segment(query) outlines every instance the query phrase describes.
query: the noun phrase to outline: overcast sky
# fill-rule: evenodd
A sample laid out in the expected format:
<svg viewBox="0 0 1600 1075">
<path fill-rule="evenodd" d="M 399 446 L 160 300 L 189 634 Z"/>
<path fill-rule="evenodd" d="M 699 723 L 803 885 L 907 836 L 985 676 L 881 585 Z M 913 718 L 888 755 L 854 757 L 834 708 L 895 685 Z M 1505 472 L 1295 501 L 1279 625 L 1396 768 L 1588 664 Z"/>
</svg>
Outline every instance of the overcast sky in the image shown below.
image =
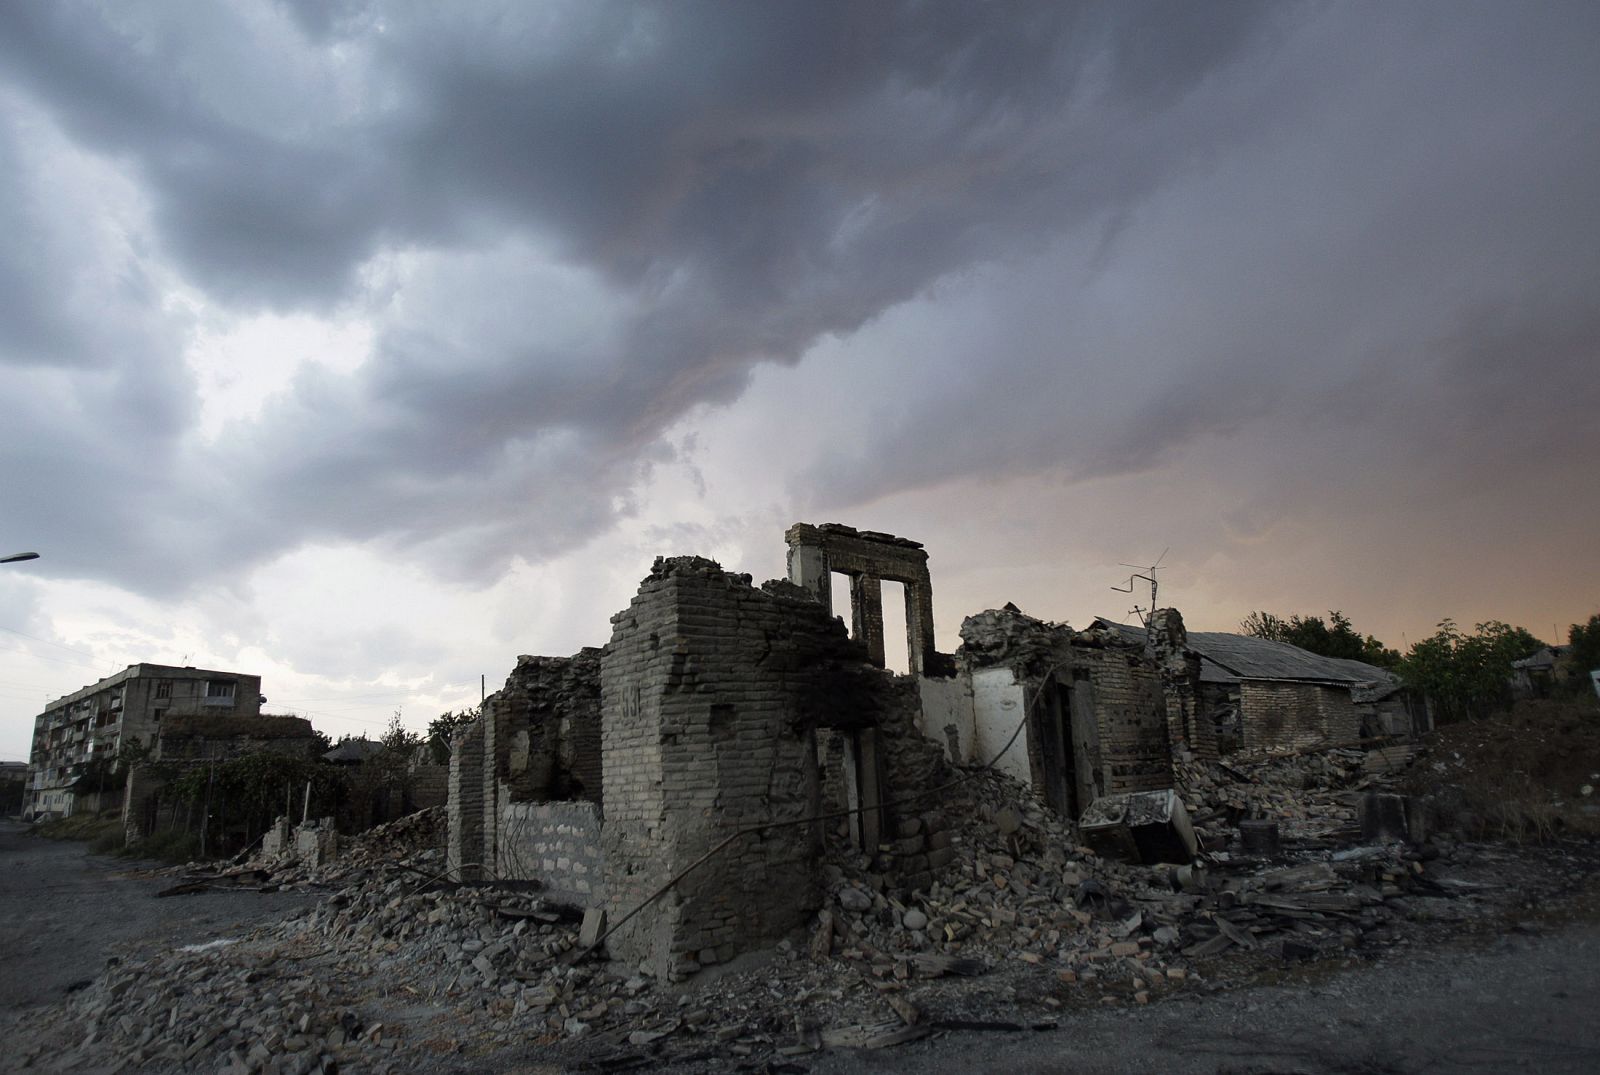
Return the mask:
<svg viewBox="0 0 1600 1075">
<path fill-rule="evenodd" d="M 706 554 L 762 578 L 782 574 L 786 525 L 836 520 L 913 537 L 929 547 L 940 647 L 953 650 L 962 616 L 1006 602 L 1076 625 L 1131 609 L 1123 563 L 1163 561 L 1161 597 L 1198 629 L 1231 629 L 1249 610 L 1347 614 L 1402 649 L 1440 621 L 1510 620 L 1547 639 L 1600 609 L 1600 4 L 1578 3 L 664 3 L 112 2 L 0 4 L 0 553 L 36 548 L 41 560 L 0 567 L 0 758 L 22 758 L 43 703 L 137 660 L 259 672 L 271 710 L 303 712 L 330 734 L 378 730 L 397 708 L 414 728 L 503 680 L 517 656 L 602 644 L 655 554 Z"/>
</svg>

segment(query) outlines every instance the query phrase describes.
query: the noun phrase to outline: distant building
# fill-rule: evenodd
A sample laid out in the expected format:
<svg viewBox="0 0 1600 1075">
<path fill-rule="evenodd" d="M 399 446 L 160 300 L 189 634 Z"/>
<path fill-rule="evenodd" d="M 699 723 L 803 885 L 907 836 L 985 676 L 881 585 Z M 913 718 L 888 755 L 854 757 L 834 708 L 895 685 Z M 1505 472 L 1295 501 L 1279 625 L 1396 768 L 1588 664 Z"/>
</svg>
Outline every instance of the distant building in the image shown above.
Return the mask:
<svg viewBox="0 0 1600 1075">
<path fill-rule="evenodd" d="M 171 718 L 206 716 L 259 717 L 261 702 L 260 677 L 236 672 L 147 664 L 136 664 L 53 702 L 36 718 L 24 812 L 28 816 L 66 816 L 88 803 L 78 801 L 86 794 L 100 795 L 98 790 L 78 787 L 78 780 L 93 763 L 141 747 L 157 752 L 164 722 Z M 120 802 L 121 788 L 114 789 L 111 796 Z"/>
<path fill-rule="evenodd" d="M 1188 631 L 1186 646 L 1200 657 L 1197 685 L 1198 701 L 1214 722 L 1223 754 L 1237 748 L 1252 753 L 1349 745 L 1365 738 L 1415 736 L 1432 728 L 1423 704 L 1393 673 L 1361 661 L 1323 656 L 1283 642 L 1232 633 Z M 1098 617 L 1094 625 L 1140 642 L 1146 629 Z"/>
<path fill-rule="evenodd" d="M 1571 677 L 1575 671 L 1567 660 L 1570 645 L 1551 645 L 1543 647 L 1532 655 L 1512 662 L 1511 684 L 1513 696 L 1517 698 L 1539 698 L 1548 696 L 1553 689 Z"/>
<path fill-rule="evenodd" d="M 28 764 L 23 762 L 0 762 L 0 817 L 14 817 L 21 812 L 25 799 L 28 780 Z"/>
</svg>

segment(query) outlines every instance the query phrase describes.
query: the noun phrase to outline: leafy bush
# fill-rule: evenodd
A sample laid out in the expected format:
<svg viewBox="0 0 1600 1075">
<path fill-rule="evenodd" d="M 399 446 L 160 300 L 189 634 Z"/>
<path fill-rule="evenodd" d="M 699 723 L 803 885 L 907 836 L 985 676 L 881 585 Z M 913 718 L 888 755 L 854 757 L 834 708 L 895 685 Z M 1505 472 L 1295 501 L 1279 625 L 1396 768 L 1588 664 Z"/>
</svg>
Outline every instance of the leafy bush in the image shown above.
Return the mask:
<svg viewBox="0 0 1600 1075">
<path fill-rule="evenodd" d="M 1545 645 L 1524 629 L 1496 621 L 1477 624 L 1472 635 L 1462 632 L 1451 618 L 1441 621 L 1434 635 L 1415 644 L 1400 665 L 1399 672 L 1407 684 L 1427 695 L 1434 704 L 1436 717 L 1442 722 L 1473 718 L 1506 708 L 1509 703 L 1509 681 L 1513 662 L 1538 651 Z"/>
<path fill-rule="evenodd" d="M 186 833 L 180 829 L 169 828 L 155 831 L 139 843 L 122 852 L 126 857 L 147 858 L 176 863 L 183 863 L 198 859 L 200 855 L 200 843 L 198 833 Z"/>
<path fill-rule="evenodd" d="M 113 826 L 107 828 L 90 840 L 90 851 L 97 854 L 113 854 L 120 853 L 124 848 L 126 841 L 126 834 L 121 822 L 117 821 Z"/>
</svg>

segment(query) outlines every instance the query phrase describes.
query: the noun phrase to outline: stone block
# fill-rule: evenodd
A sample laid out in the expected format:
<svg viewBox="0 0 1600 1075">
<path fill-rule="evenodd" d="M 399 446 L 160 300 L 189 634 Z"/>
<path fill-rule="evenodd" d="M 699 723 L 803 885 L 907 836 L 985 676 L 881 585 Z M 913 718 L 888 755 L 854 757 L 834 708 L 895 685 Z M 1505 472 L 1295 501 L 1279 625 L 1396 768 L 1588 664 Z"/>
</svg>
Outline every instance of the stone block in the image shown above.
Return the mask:
<svg viewBox="0 0 1600 1075">
<path fill-rule="evenodd" d="M 1255 855 L 1274 856 L 1280 853 L 1281 847 L 1279 828 L 1277 821 L 1265 819 L 1246 819 L 1240 821 L 1239 828 L 1244 852 Z"/>
<path fill-rule="evenodd" d="M 1361 799 L 1358 809 L 1358 815 L 1363 843 L 1383 843 L 1409 840 L 1410 836 L 1408 796 L 1368 791 Z"/>
</svg>

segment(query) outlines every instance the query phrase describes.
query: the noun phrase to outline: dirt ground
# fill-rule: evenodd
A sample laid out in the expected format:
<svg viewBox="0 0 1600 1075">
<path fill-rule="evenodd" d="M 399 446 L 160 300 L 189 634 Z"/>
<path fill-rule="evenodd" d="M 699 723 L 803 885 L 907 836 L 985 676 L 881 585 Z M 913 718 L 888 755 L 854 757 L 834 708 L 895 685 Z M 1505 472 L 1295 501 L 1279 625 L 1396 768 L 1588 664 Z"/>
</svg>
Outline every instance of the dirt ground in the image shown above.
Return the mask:
<svg viewBox="0 0 1600 1075">
<path fill-rule="evenodd" d="M 1487 1072 L 1526 1069 L 1557 1073 L 1600 1071 L 1600 892 L 1590 889 L 1554 909 L 1533 908 L 1507 929 L 1470 934 L 1435 946 L 1404 945 L 1374 961 L 1315 964 L 1258 976 L 1252 984 L 1193 991 L 1153 1004 L 1060 1012 L 1053 1029 L 1021 1032 L 942 1031 L 929 1039 L 875 1052 L 836 1050 L 761 1066 L 760 1070 L 827 1073 L 875 1071 L 1167 1072 L 1265 1075 L 1271 1073 Z M 29 838 L 18 825 L 0 825 L 1 1033 L 26 1009 L 52 1003 L 103 968 L 107 959 L 235 935 L 249 925 L 304 905 L 307 895 L 214 892 L 192 897 L 156 898 L 164 881 L 121 861 L 89 856 L 83 845 Z M 437 1054 L 393 1057 L 398 1071 L 526 1073 L 566 1070 L 530 1046 L 462 1063 Z M 735 1056 L 705 1056 L 676 1070 L 748 1071 Z"/>
<path fill-rule="evenodd" d="M 103 970 L 107 960 L 160 947 L 174 947 L 234 935 L 244 926 L 310 903 L 311 897 L 296 893 L 262 894 L 254 892 L 208 894 L 205 898 L 156 898 L 155 893 L 172 882 L 155 878 L 139 863 L 88 854 L 86 844 L 27 836 L 27 825 L 0 820 L 0 998 L 0 1029 L 25 1009 L 53 1003 Z"/>
</svg>

